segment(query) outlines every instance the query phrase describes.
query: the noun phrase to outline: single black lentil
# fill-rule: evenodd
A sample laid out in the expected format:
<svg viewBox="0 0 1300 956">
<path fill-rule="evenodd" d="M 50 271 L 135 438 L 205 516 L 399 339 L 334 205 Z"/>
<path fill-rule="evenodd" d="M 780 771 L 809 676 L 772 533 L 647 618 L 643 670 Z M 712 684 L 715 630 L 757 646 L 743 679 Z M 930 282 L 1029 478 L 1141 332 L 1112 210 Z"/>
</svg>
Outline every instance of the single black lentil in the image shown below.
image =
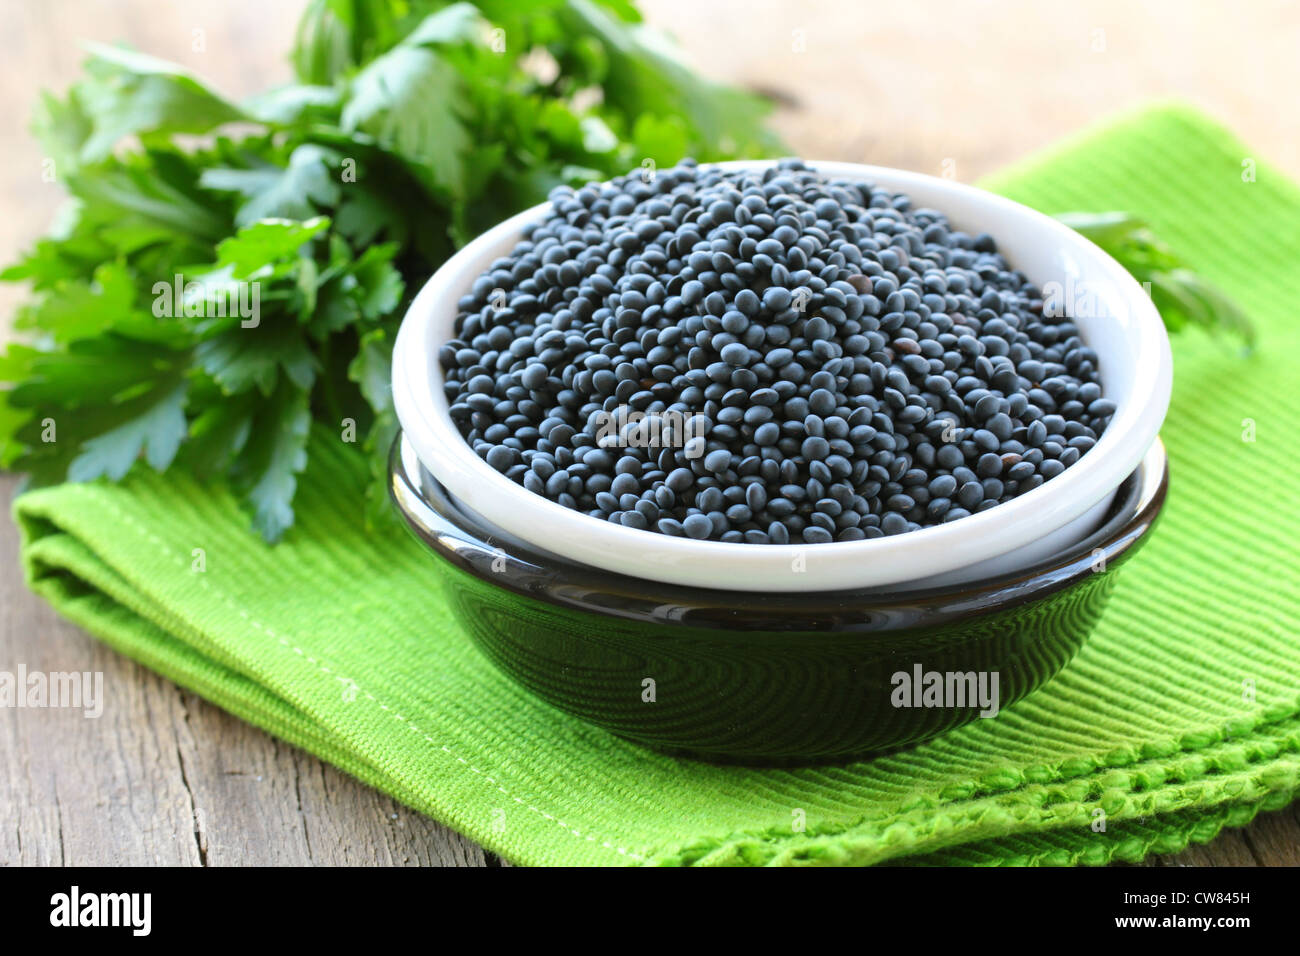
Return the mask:
<svg viewBox="0 0 1300 956">
<path fill-rule="evenodd" d="M 993 237 L 955 231 L 940 211 L 914 207 L 907 196 L 855 181 L 828 179 L 794 159 L 764 171 L 723 171 L 688 161 L 646 179 L 638 172 L 606 183 L 554 190 L 552 214 L 478 278 L 459 304 L 456 334 L 439 352 L 452 419 L 470 445 L 489 465 L 537 495 L 623 526 L 683 537 L 758 544 L 823 543 L 899 534 L 986 510 L 1058 476 L 1094 445 L 1116 408 L 1100 391 L 1096 357 L 1069 318 L 1044 315 L 1041 292 L 999 255 Z M 608 422 L 628 422 L 610 435 Z"/>
</svg>

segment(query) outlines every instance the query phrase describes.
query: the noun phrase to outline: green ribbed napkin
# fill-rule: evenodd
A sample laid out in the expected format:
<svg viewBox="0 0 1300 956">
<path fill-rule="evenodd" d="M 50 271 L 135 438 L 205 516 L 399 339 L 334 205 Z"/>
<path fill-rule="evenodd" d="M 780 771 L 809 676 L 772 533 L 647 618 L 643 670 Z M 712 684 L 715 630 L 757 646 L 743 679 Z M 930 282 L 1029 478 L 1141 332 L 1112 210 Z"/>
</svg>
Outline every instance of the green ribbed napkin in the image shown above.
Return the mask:
<svg viewBox="0 0 1300 956">
<path fill-rule="evenodd" d="M 1185 109 L 1165 107 L 1126 117 L 997 178 L 990 187 L 1046 211 L 1125 209 L 1143 216 L 1199 270 L 1240 299 L 1259 325 L 1261 345 L 1251 358 L 1193 331 L 1176 338 L 1176 386 L 1164 437 L 1172 457 L 1172 489 L 1163 523 L 1140 556 L 1122 571 L 1110 610 L 1079 656 L 1047 687 L 1002 713 L 902 753 L 843 766 L 782 770 L 721 767 L 656 753 L 575 721 L 533 699 L 491 668 L 441 609 L 432 561 L 404 535 L 368 535 L 359 520 L 363 469 L 350 450 L 318 435 L 298 503 L 298 525 L 275 550 L 254 539 L 230 497 L 176 475 L 161 477 L 142 469 L 124 485 L 69 485 L 23 494 L 15 504 L 30 584 L 64 614 L 122 652 L 518 862 L 533 864 L 866 864 L 905 857 L 919 863 L 1099 863 L 1176 850 L 1290 802 L 1300 785 L 1300 644 L 1297 640 L 1297 472 L 1292 445 L 1300 331 L 1300 190 L 1263 163 L 1243 182 L 1243 160 L 1256 157 L 1225 131 Z"/>
</svg>

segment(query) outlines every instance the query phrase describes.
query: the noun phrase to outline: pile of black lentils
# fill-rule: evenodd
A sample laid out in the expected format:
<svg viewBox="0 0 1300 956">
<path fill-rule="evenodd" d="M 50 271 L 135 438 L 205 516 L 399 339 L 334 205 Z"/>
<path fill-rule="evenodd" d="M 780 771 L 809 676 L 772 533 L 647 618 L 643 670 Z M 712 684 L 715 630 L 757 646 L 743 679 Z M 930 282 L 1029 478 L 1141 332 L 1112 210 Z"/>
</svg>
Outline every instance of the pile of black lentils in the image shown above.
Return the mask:
<svg viewBox="0 0 1300 956">
<path fill-rule="evenodd" d="M 1093 446 L 1115 409 L 1098 386 L 1097 360 L 1069 318 L 1045 316 L 1041 293 L 999 255 L 992 237 L 955 231 L 939 211 L 913 207 L 907 196 L 858 182 L 826 178 L 795 159 L 763 171 L 725 171 L 687 161 L 674 168 L 552 193 L 553 213 L 480 277 L 460 303 L 456 337 L 439 352 L 452 418 L 472 448 L 491 466 L 537 495 L 623 526 L 691 538 L 760 544 L 821 543 L 899 534 L 992 508 L 1062 473 Z"/>
</svg>

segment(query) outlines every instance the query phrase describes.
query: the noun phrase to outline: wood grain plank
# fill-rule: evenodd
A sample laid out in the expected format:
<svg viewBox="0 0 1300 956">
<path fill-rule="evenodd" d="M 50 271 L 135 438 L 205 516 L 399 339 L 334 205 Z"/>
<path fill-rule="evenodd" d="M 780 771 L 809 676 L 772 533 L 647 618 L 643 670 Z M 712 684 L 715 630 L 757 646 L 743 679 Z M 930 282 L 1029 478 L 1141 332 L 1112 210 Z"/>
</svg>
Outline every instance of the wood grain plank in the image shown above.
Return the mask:
<svg viewBox="0 0 1300 956">
<path fill-rule="evenodd" d="M 485 853 L 470 841 L 300 751 L 243 724 L 190 692 L 178 691 L 183 723 L 179 747 L 188 791 L 194 808 L 195 832 L 206 866 L 257 864 L 272 865 L 486 865 Z"/>
</svg>

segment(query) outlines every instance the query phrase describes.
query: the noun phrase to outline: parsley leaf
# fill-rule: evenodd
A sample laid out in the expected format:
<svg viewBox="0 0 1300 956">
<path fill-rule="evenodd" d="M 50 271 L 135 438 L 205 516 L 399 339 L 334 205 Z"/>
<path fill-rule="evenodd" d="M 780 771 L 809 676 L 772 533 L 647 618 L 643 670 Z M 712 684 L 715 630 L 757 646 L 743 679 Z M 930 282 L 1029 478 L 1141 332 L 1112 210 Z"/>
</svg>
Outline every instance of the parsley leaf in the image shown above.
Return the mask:
<svg viewBox="0 0 1300 956">
<path fill-rule="evenodd" d="M 264 161 L 248 169 L 217 168 L 205 170 L 198 181 L 207 189 L 239 193 L 245 200 L 235 213 L 236 225 L 243 226 L 265 219 L 311 219 L 319 209 L 331 207 L 339 201 L 340 189 L 332 170 L 340 164 L 340 158 L 335 151 L 311 143 L 298 146 L 290 156 L 287 166 L 281 167 Z"/>
<path fill-rule="evenodd" d="M 469 111 L 463 79 L 453 64 L 435 51 L 414 43 L 404 43 L 376 59 L 357 75 L 342 113 L 342 126 L 347 132 L 363 131 L 373 136 L 380 145 L 411 163 L 428 182 L 458 198 L 464 195 L 466 155 L 472 143 L 463 118 Z"/>
<path fill-rule="evenodd" d="M 1177 253 L 1156 235 L 1145 222 L 1125 212 L 1088 213 L 1071 212 L 1058 214 L 1056 218 L 1091 240 L 1119 262 L 1131 275 L 1146 286 L 1169 331 L 1177 331 L 1190 324 L 1198 326 L 1212 333 L 1222 331 L 1239 338 L 1247 348 L 1253 348 L 1256 334 L 1253 325 L 1242 308 L 1226 294 L 1189 268 Z"/>
<path fill-rule="evenodd" d="M 93 46 L 82 78 L 63 94 L 42 94 L 32 126 L 70 198 L 50 232 L 0 278 L 30 284 L 31 296 L 14 318 L 21 337 L 0 353 L 0 465 L 26 473 L 32 483 L 123 478 L 133 467 L 180 468 L 235 489 L 255 529 L 271 542 L 287 533 L 310 434 L 332 435 L 368 458 L 373 478 L 366 510 L 375 521 L 392 520 L 386 497 L 386 457 L 397 430 L 389 378 L 393 337 L 410 298 L 463 240 L 546 195 L 555 185 L 613 176 L 649 158 L 666 165 L 688 154 L 708 159 L 765 153 L 774 143 L 761 126 L 762 105 L 753 97 L 699 80 L 671 59 L 624 0 L 481 0 L 308 0 L 290 56 L 298 81 L 236 104 L 190 72 L 149 55 Z M 540 75 L 534 64 L 550 59 L 559 75 Z"/>
<path fill-rule="evenodd" d="M 283 379 L 268 400 L 257 408 L 250 425 L 248 440 L 233 468 L 234 483 L 251 507 L 253 527 L 270 542 L 278 541 L 294 522 L 292 504 L 298 476 L 308 464 L 306 447 L 311 425 L 308 392 Z"/>
</svg>

